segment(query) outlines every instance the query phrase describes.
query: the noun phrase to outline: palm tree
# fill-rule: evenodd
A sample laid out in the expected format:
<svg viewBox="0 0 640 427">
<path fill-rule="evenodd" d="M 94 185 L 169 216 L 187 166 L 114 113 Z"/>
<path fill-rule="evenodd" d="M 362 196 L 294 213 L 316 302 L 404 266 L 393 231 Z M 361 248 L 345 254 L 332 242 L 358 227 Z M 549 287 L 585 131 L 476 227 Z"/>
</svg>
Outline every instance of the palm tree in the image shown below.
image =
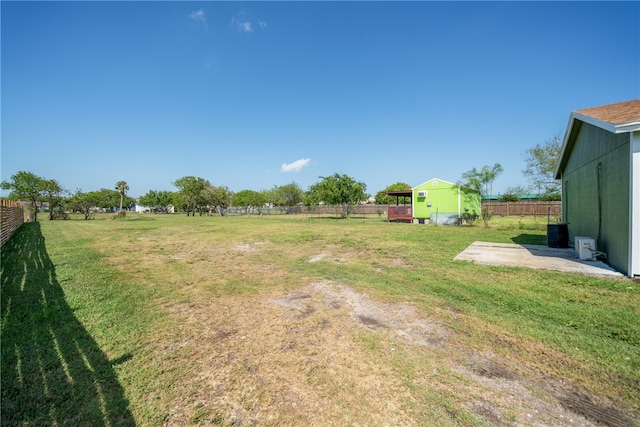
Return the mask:
<svg viewBox="0 0 640 427">
<path fill-rule="evenodd" d="M 119 181 L 116 185 L 115 189 L 119 191 L 120 195 L 120 207 L 119 211 L 122 216 L 123 213 L 123 203 L 124 197 L 126 193 L 129 189 L 129 187 L 126 181 Z"/>
<path fill-rule="evenodd" d="M 462 174 L 463 181 L 458 183 L 465 187 L 471 188 L 479 193 L 481 197 L 481 201 L 492 192 L 492 186 L 493 182 L 498 175 L 503 172 L 503 168 L 498 162 L 491 168 L 485 164 L 479 172 L 475 167 L 468 171 Z M 483 207 L 481 207 L 481 214 L 485 227 L 488 227 L 488 222 L 492 215 L 490 211 Z"/>
<path fill-rule="evenodd" d="M 485 165 L 482 170 L 483 179 L 489 187 L 489 194 L 493 194 L 493 190 L 492 188 L 493 182 L 497 176 L 503 172 L 503 168 L 500 163 L 495 163 L 495 165 L 491 168 Z"/>
</svg>

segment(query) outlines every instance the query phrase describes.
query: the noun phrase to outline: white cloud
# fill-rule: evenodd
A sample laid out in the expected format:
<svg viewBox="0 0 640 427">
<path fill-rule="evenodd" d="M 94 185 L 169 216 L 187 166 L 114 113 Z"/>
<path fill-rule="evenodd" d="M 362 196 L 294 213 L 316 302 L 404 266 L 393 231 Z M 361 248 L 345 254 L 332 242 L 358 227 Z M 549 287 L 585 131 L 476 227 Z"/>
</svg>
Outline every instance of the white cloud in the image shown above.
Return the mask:
<svg viewBox="0 0 640 427">
<path fill-rule="evenodd" d="M 250 33 L 254 31 L 254 23 L 257 23 L 258 28 L 262 30 L 267 29 L 267 22 L 262 20 L 256 20 L 249 16 L 243 11 L 235 15 L 231 20 L 232 25 L 234 25 L 238 31 Z"/>
<path fill-rule="evenodd" d="M 191 12 L 189 16 L 190 18 L 191 19 L 202 24 L 206 29 L 207 25 L 207 21 L 205 12 L 201 9 L 199 9 L 199 10 Z"/>
<path fill-rule="evenodd" d="M 237 21 L 235 23 L 238 30 L 244 32 L 253 32 L 253 30 L 251 22 L 247 21 L 241 21 L 243 22 Z"/>
<path fill-rule="evenodd" d="M 241 12 L 231 18 L 233 19 L 231 21 L 233 25 L 235 25 L 237 30 L 243 32 L 252 32 L 253 30 L 252 24 L 248 17 L 247 17 L 245 12 Z"/>
<path fill-rule="evenodd" d="M 283 163 L 281 167 L 280 172 L 286 173 L 287 172 L 298 172 L 304 167 L 308 165 L 311 159 L 310 158 L 306 158 L 304 159 L 300 159 L 288 164 L 287 163 Z"/>
</svg>

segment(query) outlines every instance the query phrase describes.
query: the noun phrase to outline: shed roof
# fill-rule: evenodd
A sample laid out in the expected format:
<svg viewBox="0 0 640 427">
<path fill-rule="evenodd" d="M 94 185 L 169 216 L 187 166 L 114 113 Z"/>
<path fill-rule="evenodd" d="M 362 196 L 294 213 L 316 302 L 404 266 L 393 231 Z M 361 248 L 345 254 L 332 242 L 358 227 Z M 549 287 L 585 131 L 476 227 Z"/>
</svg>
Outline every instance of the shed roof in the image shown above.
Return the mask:
<svg viewBox="0 0 640 427">
<path fill-rule="evenodd" d="M 426 184 L 434 181 L 438 181 L 449 185 L 455 186 L 458 184 L 437 178 L 433 178 L 420 184 L 412 188 L 412 189 L 416 189 Z"/>
<path fill-rule="evenodd" d="M 622 133 L 640 129 L 640 99 L 637 99 L 628 101 L 589 108 L 577 110 L 573 112 L 572 116 L 581 120 L 615 133 Z"/>
<path fill-rule="evenodd" d="M 411 197 L 413 193 L 411 189 L 407 190 L 402 190 L 388 191 L 384 194 L 396 196 Z"/>
<path fill-rule="evenodd" d="M 588 108 L 573 111 L 570 116 L 562 147 L 560 157 L 555 172 L 555 178 L 559 179 L 561 174 L 561 170 L 566 161 L 570 150 L 568 149 L 573 143 L 575 124 L 576 120 L 590 124 L 608 131 L 612 133 L 626 133 L 640 130 L 640 99 L 635 99 L 627 101 Z"/>
</svg>

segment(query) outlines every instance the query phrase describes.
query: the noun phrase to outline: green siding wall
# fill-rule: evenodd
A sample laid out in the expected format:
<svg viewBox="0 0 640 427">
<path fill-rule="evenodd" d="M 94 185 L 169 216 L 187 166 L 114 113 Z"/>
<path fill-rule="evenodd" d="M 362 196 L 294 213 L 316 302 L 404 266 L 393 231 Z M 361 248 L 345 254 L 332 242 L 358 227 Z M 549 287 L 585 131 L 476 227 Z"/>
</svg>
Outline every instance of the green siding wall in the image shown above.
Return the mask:
<svg viewBox="0 0 640 427">
<path fill-rule="evenodd" d="M 562 174 L 563 188 L 563 220 L 568 223 L 569 237 L 573 243 L 574 236 L 587 236 L 597 240 L 597 249 L 606 253 L 608 262 L 617 269 L 626 272 L 628 264 L 630 231 L 629 227 L 630 155 L 630 142 L 628 133 L 616 135 L 597 127 L 582 122 L 575 134 L 575 140 Z"/>
<path fill-rule="evenodd" d="M 458 186 L 441 180 L 433 179 L 414 188 L 413 193 L 414 218 L 431 218 L 436 214 L 444 217 L 448 215 L 458 215 L 460 201 L 460 213 L 464 213 L 465 208 L 472 212 L 480 213 L 480 196 L 476 193 L 462 189 L 459 197 Z M 427 191 L 427 197 L 418 197 L 419 191 Z"/>
</svg>

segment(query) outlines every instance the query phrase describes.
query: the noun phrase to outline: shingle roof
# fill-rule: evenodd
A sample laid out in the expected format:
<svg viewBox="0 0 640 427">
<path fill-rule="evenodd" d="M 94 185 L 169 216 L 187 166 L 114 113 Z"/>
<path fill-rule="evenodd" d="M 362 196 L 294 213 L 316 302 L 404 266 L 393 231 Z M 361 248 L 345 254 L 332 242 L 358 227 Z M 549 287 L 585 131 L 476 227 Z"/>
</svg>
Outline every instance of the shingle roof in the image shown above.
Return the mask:
<svg viewBox="0 0 640 427">
<path fill-rule="evenodd" d="M 579 122 L 585 122 L 616 134 L 640 131 L 640 99 L 633 100 L 573 111 L 570 116 L 569 123 L 565 135 L 558 163 L 554 173 L 556 179 L 560 179 L 562 169 L 566 163 L 570 151 L 570 147 L 575 139 L 574 123 Z"/>
<path fill-rule="evenodd" d="M 615 125 L 637 121 L 640 121 L 640 99 L 636 99 L 629 101 L 606 105 L 578 110 L 575 111 L 575 113 Z"/>
</svg>

